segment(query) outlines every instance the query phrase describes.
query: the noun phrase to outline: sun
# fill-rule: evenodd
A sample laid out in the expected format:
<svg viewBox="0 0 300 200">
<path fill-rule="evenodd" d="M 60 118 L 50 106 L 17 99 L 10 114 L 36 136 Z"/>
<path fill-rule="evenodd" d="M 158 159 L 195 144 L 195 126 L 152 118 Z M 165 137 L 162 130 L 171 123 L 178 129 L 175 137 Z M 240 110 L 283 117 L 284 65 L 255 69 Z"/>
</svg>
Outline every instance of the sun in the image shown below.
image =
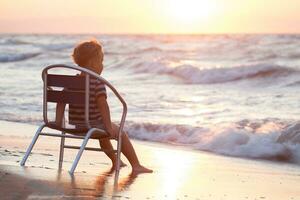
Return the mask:
<svg viewBox="0 0 300 200">
<path fill-rule="evenodd" d="M 213 1 L 214 0 L 170 0 L 168 4 L 168 8 L 170 16 L 175 20 L 182 23 L 186 23 L 189 24 L 204 21 L 209 19 L 216 11 L 216 6 Z"/>
</svg>

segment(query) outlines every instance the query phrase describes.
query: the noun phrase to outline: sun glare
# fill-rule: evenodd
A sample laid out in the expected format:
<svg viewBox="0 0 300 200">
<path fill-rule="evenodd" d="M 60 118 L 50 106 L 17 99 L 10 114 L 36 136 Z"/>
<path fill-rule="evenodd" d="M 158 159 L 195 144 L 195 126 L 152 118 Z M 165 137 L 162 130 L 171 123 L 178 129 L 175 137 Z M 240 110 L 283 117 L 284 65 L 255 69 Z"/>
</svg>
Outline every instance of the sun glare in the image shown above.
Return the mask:
<svg viewBox="0 0 300 200">
<path fill-rule="evenodd" d="M 193 23 L 204 21 L 209 19 L 216 11 L 216 6 L 212 0 L 171 0 L 169 3 L 169 8 L 168 6 L 169 13 L 173 19 L 174 19 L 180 22 L 188 24 Z"/>
</svg>

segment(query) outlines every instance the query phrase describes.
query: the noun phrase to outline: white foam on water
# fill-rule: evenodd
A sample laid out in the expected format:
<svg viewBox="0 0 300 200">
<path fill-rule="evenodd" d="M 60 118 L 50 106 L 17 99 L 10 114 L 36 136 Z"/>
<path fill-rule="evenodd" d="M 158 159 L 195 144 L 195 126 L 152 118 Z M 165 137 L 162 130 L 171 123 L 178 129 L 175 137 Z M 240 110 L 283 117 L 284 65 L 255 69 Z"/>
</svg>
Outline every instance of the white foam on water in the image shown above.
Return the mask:
<svg viewBox="0 0 300 200">
<path fill-rule="evenodd" d="M 285 134 L 292 132 L 290 126 L 282 127 L 282 123 L 278 125 L 274 123 L 270 126 L 273 123 L 268 122 L 268 124 L 261 124 L 259 129 L 254 130 L 247 127 L 242 128 L 234 124 L 228 126 L 222 127 L 211 128 L 193 127 L 185 125 L 166 125 L 144 124 L 132 124 L 125 128 L 131 137 L 138 139 L 150 141 L 183 145 L 194 148 L 195 149 L 202 150 L 224 155 L 248 158 L 274 160 L 300 163 L 300 134 L 296 135 L 298 139 L 292 139 L 280 140 L 279 138 L 284 137 Z"/>
</svg>

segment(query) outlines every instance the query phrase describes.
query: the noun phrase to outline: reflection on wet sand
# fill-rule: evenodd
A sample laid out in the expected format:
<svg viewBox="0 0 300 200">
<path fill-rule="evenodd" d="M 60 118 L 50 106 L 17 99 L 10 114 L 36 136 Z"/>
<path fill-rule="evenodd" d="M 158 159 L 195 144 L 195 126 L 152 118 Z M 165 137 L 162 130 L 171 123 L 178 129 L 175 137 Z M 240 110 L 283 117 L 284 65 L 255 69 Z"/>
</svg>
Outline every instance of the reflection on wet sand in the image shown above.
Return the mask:
<svg viewBox="0 0 300 200">
<path fill-rule="evenodd" d="M 63 181 L 66 189 L 70 193 L 67 195 L 74 196 L 83 196 L 106 197 L 112 197 L 125 190 L 129 189 L 130 185 L 133 184 L 138 175 L 134 173 L 130 173 L 124 177 L 119 178 L 117 184 L 115 183 L 114 174 L 115 171 L 112 168 L 103 172 L 99 175 L 95 177 L 91 177 L 89 176 L 85 178 L 81 176 L 71 175 L 70 174 L 71 180 L 70 182 L 61 180 L 58 178 L 58 182 Z M 57 173 L 59 178 L 61 175 L 61 173 Z"/>
</svg>

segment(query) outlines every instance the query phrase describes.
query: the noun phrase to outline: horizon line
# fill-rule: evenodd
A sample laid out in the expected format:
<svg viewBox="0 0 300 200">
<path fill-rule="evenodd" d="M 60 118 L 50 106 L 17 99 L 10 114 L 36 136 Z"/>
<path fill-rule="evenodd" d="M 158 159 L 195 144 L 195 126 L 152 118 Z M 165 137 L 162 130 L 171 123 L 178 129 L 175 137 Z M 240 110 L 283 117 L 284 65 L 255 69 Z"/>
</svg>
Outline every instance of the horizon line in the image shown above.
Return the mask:
<svg viewBox="0 0 300 200">
<path fill-rule="evenodd" d="M 54 33 L 48 32 L 0 32 L 0 35 L 192 35 L 227 35 L 225 34 L 232 35 L 296 35 L 300 34 L 300 30 L 299 32 L 216 32 L 188 33 L 149 33 L 145 32 L 145 33 L 138 32 L 134 33 L 135 32 L 125 33 L 113 33 L 106 32 L 101 33 L 99 32 L 83 33 L 77 32 L 79 33 L 71 32 L 70 33 L 64 32 L 66 33 L 60 32 L 52 32 Z"/>
</svg>

